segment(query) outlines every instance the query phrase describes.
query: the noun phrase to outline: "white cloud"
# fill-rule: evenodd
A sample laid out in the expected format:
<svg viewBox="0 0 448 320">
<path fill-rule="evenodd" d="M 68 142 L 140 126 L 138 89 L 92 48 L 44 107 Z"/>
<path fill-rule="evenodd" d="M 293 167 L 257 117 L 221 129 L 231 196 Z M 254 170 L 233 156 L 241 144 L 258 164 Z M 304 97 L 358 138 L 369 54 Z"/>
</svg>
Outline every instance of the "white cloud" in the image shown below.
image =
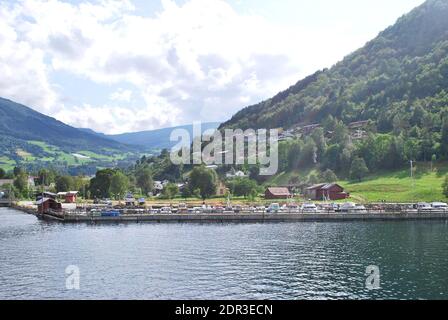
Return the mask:
<svg viewBox="0 0 448 320">
<path fill-rule="evenodd" d="M 210 121 L 225 120 L 244 106 L 264 99 L 287 87 L 304 76 L 341 58 L 354 40 L 347 37 L 341 44 L 341 38 L 333 36 L 342 30 L 308 32 L 299 28 L 273 25 L 259 16 L 238 14 L 224 0 L 190 0 L 181 7 L 169 0 L 163 0 L 163 11 L 153 18 L 138 16 L 131 2 L 118 0 L 84 1 L 77 5 L 57 0 L 20 0 L 14 6 L 0 6 L 0 95 L 26 103 L 77 127 L 89 127 L 95 130 L 111 133 L 152 129 L 159 127 L 192 122 L 197 120 Z M 111 88 L 125 83 L 135 88 L 134 92 L 121 89 L 105 97 L 102 105 L 92 105 L 88 100 L 75 106 L 62 104 L 48 78 L 52 71 L 63 71 Z M 134 96 L 143 97 L 144 103 L 118 107 L 115 103 L 131 101 Z"/>
<path fill-rule="evenodd" d="M 130 102 L 132 97 L 133 92 L 130 90 L 125 90 L 121 88 L 118 89 L 118 90 L 110 95 L 110 100 L 117 101 Z"/>
</svg>

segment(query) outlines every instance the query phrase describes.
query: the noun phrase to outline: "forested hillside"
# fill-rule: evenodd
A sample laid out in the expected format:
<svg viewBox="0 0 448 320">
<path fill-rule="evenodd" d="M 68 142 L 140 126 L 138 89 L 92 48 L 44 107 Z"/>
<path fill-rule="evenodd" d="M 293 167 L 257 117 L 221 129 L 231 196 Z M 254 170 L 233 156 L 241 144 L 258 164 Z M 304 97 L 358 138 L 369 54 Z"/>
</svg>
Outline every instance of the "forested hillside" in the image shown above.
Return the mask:
<svg viewBox="0 0 448 320">
<path fill-rule="evenodd" d="M 317 124 L 321 126 L 307 134 L 300 134 L 299 138 L 281 144 L 282 170 L 290 170 L 318 164 L 322 170 L 331 169 L 344 175 L 349 175 L 355 161 L 355 171 L 372 171 L 379 168 L 390 169 L 402 166 L 410 160 L 427 161 L 448 158 L 448 0 L 429 0 L 398 20 L 396 24 L 388 28 L 362 48 L 351 54 L 331 68 L 317 72 L 269 100 L 244 109 L 238 113 L 229 121 L 223 124 L 221 128 L 288 128 Z M 362 120 L 370 120 L 359 139 L 354 139 L 350 124 Z"/>
</svg>

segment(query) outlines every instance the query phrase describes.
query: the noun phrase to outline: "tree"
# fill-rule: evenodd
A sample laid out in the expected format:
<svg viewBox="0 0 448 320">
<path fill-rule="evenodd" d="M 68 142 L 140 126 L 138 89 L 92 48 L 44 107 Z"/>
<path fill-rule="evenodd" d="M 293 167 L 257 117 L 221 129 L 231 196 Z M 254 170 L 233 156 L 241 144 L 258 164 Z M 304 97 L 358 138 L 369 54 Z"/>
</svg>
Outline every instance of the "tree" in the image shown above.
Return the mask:
<svg viewBox="0 0 448 320">
<path fill-rule="evenodd" d="M 182 198 L 186 199 L 192 196 L 192 193 L 189 187 L 188 186 L 184 186 L 181 191 L 181 194 Z"/>
<path fill-rule="evenodd" d="M 179 189 L 176 183 L 168 183 L 164 188 L 163 192 L 162 193 L 164 197 L 171 200 L 172 199 L 179 193 Z"/>
<path fill-rule="evenodd" d="M 337 181 L 338 179 L 338 178 L 334 172 L 332 170 L 328 169 L 321 173 L 321 181 L 324 182 L 333 183 Z"/>
<path fill-rule="evenodd" d="M 440 142 L 441 148 L 441 152 L 442 156 L 446 159 L 448 159 L 448 119 L 446 119 L 445 121 L 444 119 L 443 125 L 441 131 L 441 144 Z"/>
<path fill-rule="evenodd" d="M 254 194 L 257 194 L 258 185 L 255 181 L 247 178 L 238 178 L 231 180 L 228 184 L 228 186 L 232 194 L 236 196 L 242 196 L 246 198 Z"/>
<path fill-rule="evenodd" d="M 17 190 L 21 197 L 27 197 L 28 193 L 28 175 L 24 172 L 22 171 L 18 173 L 18 174 L 14 180 L 13 184 L 14 186 Z"/>
<path fill-rule="evenodd" d="M 0 179 L 3 179 L 5 177 L 6 173 L 4 169 L 2 168 L 0 168 Z"/>
<path fill-rule="evenodd" d="M 73 178 L 69 176 L 58 176 L 56 179 L 56 191 L 59 192 L 66 192 L 71 191 L 73 184 Z"/>
<path fill-rule="evenodd" d="M 14 176 L 16 177 L 25 172 L 24 171 L 21 167 L 14 167 L 13 172 Z"/>
<path fill-rule="evenodd" d="M 193 194 L 195 194 L 195 191 L 199 191 L 199 194 L 203 200 L 204 200 L 216 194 L 217 186 L 216 187 L 217 181 L 217 176 L 216 172 L 207 168 L 203 166 L 199 166 L 194 168 L 191 172 L 190 177 L 189 187 Z"/>
<path fill-rule="evenodd" d="M 351 179 L 356 179 L 360 181 L 369 173 L 369 171 L 365 162 L 363 158 L 355 158 L 352 163 L 350 171 L 350 175 Z"/>
<path fill-rule="evenodd" d="M 112 178 L 116 171 L 111 169 L 103 169 L 105 170 L 101 170 L 97 171 L 96 176 L 91 180 L 90 187 L 90 193 L 92 197 L 106 198 L 110 197 L 110 187 Z"/>
<path fill-rule="evenodd" d="M 114 195 L 116 199 L 121 199 L 125 194 L 128 190 L 129 186 L 129 178 L 120 171 L 118 171 L 112 176 L 110 186 L 110 192 Z"/>
<path fill-rule="evenodd" d="M 148 195 L 148 193 L 152 192 L 154 185 L 152 174 L 151 170 L 149 168 L 145 167 L 137 171 L 136 178 L 136 182 L 138 187 L 142 189 L 142 192 L 146 195 Z"/>
<path fill-rule="evenodd" d="M 443 194 L 446 195 L 444 196 L 448 198 L 448 174 L 445 178 L 443 185 L 442 184 Z"/>
<path fill-rule="evenodd" d="M 44 185 L 48 186 L 52 183 L 54 183 L 56 178 L 56 174 L 54 170 L 42 169 L 38 171 L 38 179 L 37 183 L 40 185 Z"/>
</svg>

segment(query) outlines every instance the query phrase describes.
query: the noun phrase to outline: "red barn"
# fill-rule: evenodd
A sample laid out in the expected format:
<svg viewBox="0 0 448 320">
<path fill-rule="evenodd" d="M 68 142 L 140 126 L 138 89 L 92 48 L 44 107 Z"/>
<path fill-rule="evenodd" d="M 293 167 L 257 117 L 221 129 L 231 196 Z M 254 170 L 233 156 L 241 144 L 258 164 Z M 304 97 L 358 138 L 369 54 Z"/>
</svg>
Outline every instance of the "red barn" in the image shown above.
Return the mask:
<svg viewBox="0 0 448 320">
<path fill-rule="evenodd" d="M 53 199 L 49 198 L 43 198 L 39 200 L 36 203 L 38 207 L 38 213 L 43 214 L 43 213 L 47 213 L 50 210 L 57 211 L 61 211 L 62 209 L 62 204 Z"/>
<path fill-rule="evenodd" d="M 72 191 L 68 192 L 59 192 L 57 195 L 59 198 L 64 200 L 66 204 L 67 203 L 76 203 L 78 192 L 79 191 Z"/>
<path fill-rule="evenodd" d="M 329 184 L 321 184 L 315 185 L 306 189 L 306 197 L 312 200 L 341 200 L 349 198 L 349 193 L 344 192 L 344 188 L 339 185 L 335 183 Z"/>
<path fill-rule="evenodd" d="M 265 192 L 265 199 L 287 199 L 291 197 L 292 196 L 288 189 L 289 188 L 277 187 L 270 187 L 272 188 L 268 188 Z"/>
</svg>

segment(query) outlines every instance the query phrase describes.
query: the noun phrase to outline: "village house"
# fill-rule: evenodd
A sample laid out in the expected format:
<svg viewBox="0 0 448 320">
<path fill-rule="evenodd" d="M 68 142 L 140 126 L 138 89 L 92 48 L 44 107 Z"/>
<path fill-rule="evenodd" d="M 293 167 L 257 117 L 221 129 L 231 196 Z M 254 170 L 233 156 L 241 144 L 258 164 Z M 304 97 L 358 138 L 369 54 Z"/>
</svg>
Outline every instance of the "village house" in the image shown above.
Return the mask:
<svg viewBox="0 0 448 320">
<path fill-rule="evenodd" d="M 308 199 L 313 200 L 329 200 L 333 201 L 337 200 L 341 200 L 349 198 L 349 194 L 345 192 L 343 187 L 338 184 L 334 183 L 324 183 L 322 184 L 318 184 L 308 188 L 305 191 L 305 195 Z"/>
<path fill-rule="evenodd" d="M 226 177 L 229 178 L 239 178 L 237 177 L 242 178 L 247 177 L 247 175 L 242 171 L 238 171 L 232 170 L 226 174 Z"/>
<path fill-rule="evenodd" d="M 61 192 L 57 193 L 57 197 L 64 200 L 66 204 L 67 203 L 76 203 L 77 199 L 78 191 L 71 191 L 67 192 Z"/>
<path fill-rule="evenodd" d="M 288 188 L 282 187 L 269 187 L 271 188 L 267 188 L 265 192 L 265 199 L 267 200 L 286 199 L 290 198 L 292 195 L 289 190 Z"/>
<path fill-rule="evenodd" d="M 36 202 L 38 209 L 38 213 L 42 214 L 48 212 L 49 210 L 58 211 L 58 212 L 62 210 L 62 205 L 54 199 L 50 198 L 42 198 Z"/>
</svg>

